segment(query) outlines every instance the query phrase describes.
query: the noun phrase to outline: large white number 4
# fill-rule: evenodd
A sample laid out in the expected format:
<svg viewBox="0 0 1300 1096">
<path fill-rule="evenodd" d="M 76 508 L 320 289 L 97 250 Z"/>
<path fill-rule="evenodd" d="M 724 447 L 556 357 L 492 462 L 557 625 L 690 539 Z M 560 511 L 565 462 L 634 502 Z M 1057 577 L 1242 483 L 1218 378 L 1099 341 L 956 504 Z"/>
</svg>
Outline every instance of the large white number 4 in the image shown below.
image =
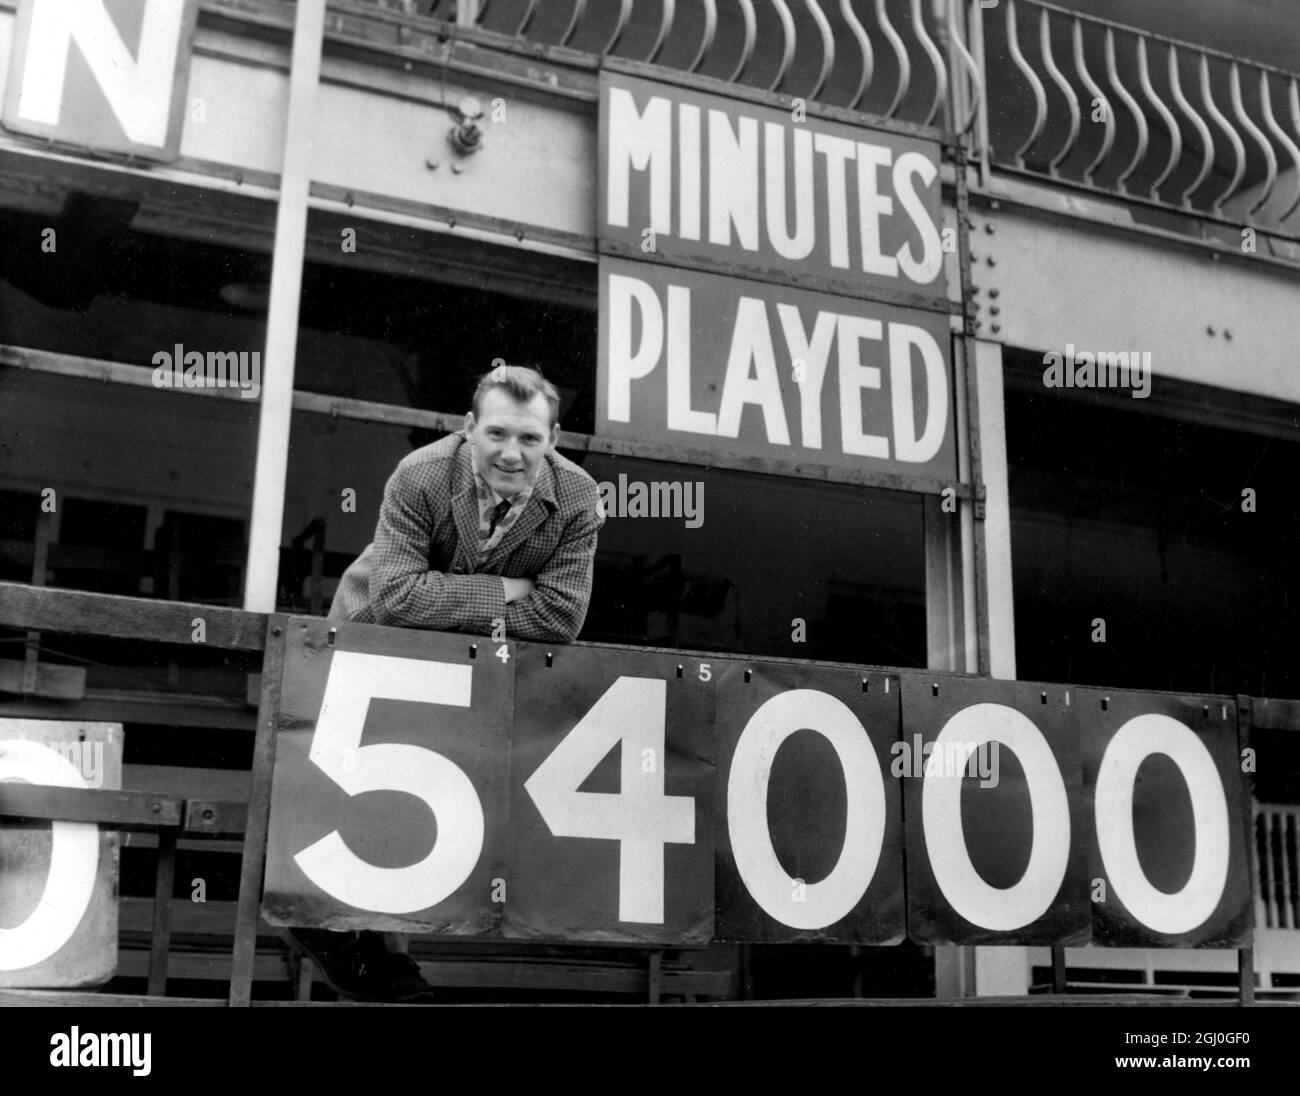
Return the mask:
<svg viewBox="0 0 1300 1096">
<path fill-rule="evenodd" d="M 523 785 L 556 837 L 579 837 L 616 840 L 620 842 L 619 921 L 658 924 L 664 923 L 664 846 L 668 843 L 693 844 L 695 840 L 694 798 L 664 795 L 664 767 L 667 681 L 620 676 L 581 719 Z M 581 792 L 577 789 L 616 744 L 621 744 L 621 784 L 619 793 Z"/>
</svg>

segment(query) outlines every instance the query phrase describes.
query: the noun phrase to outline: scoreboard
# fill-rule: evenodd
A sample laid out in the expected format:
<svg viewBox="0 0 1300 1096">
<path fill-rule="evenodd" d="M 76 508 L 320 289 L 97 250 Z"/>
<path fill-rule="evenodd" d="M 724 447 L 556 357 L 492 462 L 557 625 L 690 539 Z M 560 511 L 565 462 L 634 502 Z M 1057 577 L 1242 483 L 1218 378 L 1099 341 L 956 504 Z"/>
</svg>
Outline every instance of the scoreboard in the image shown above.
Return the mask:
<svg viewBox="0 0 1300 1096">
<path fill-rule="evenodd" d="M 287 633 L 264 898 L 264 915 L 277 924 L 690 947 L 713 941 L 1110 945 L 1119 946 L 1236 946 L 1250 940 L 1249 787 L 1242 766 L 1235 701 L 935 674 L 595 646 L 553 646 L 293 618 Z"/>
</svg>

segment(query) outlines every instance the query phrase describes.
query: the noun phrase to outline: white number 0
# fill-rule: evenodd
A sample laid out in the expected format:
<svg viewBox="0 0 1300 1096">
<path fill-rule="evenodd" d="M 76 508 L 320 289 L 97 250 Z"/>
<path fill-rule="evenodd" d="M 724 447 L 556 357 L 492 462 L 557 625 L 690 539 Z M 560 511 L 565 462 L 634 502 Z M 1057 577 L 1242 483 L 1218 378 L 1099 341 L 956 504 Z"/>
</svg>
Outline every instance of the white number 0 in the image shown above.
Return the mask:
<svg viewBox="0 0 1300 1096">
<path fill-rule="evenodd" d="M 658 924 L 664 923 L 664 846 L 668 843 L 694 844 L 695 838 L 694 798 L 664 795 L 664 766 L 667 681 L 657 679 L 620 677 L 579 721 L 523 785 L 556 837 L 580 837 L 616 840 L 620 842 L 619 921 Z M 612 748 L 621 742 L 621 780 L 619 793 L 578 792 L 579 787 Z"/>
<path fill-rule="evenodd" d="M 56 953 L 72 937 L 92 899 L 99 861 L 99 828 L 96 824 L 56 821 L 51 824 L 52 836 L 49 871 L 38 905 L 24 921 L 13 928 L 0 928 L 0 970 L 13 971 L 35 966 Z M 0 781 L 11 780 L 63 787 L 87 787 L 87 782 L 75 766 L 60 754 L 37 741 L 16 739 L 0 741 Z"/>
<path fill-rule="evenodd" d="M 333 657 L 308 758 L 351 796 L 375 790 L 403 791 L 424 801 L 434 813 L 437 829 L 435 845 L 423 861 L 401 868 L 378 867 L 363 860 L 349 849 L 336 829 L 293 857 L 312 882 L 338 900 L 359 909 L 392 914 L 412 913 L 433 906 L 451 895 L 468 879 L 482 851 L 485 821 L 479 796 L 465 772 L 445 756 L 423 747 L 391 743 L 359 746 L 370 701 L 377 698 L 469 708 L 472 670 L 469 666 L 336 650 Z"/>
</svg>

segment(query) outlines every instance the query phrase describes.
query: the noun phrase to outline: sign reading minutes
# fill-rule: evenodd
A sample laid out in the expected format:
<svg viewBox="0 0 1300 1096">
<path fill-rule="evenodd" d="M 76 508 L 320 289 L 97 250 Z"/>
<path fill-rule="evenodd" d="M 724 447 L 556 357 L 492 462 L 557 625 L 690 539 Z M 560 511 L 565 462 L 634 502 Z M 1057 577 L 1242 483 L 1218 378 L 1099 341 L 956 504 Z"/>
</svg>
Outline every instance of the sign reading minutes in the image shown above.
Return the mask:
<svg viewBox="0 0 1300 1096">
<path fill-rule="evenodd" d="M 598 432 L 611 437 L 670 443 L 688 448 L 928 478 L 954 479 L 950 336 L 943 271 L 938 143 L 889 132 L 870 130 L 606 71 L 602 73 L 598 234 L 601 239 Z"/>
</svg>

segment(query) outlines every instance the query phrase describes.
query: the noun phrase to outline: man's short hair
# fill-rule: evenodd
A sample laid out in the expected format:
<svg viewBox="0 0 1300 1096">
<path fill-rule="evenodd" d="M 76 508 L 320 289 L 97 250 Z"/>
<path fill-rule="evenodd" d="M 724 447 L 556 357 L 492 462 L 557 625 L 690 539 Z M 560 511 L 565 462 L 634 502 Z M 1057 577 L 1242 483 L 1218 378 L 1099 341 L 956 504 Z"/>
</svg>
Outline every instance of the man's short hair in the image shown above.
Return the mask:
<svg viewBox="0 0 1300 1096">
<path fill-rule="evenodd" d="M 486 392 L 494 388 L 502 389 L 518 402 L 526 404 L 539 394 L 545 398 L 550 410 L 550 425 L 554 426 L 558 419 L 560 398 L 556 389 L 538 370 L 529 367 L 502 364 L 487 372 L 480 377 L 472 399 L 472 409 L 476 419 L 480 413 L 481 401 Z"/>
</svg>

